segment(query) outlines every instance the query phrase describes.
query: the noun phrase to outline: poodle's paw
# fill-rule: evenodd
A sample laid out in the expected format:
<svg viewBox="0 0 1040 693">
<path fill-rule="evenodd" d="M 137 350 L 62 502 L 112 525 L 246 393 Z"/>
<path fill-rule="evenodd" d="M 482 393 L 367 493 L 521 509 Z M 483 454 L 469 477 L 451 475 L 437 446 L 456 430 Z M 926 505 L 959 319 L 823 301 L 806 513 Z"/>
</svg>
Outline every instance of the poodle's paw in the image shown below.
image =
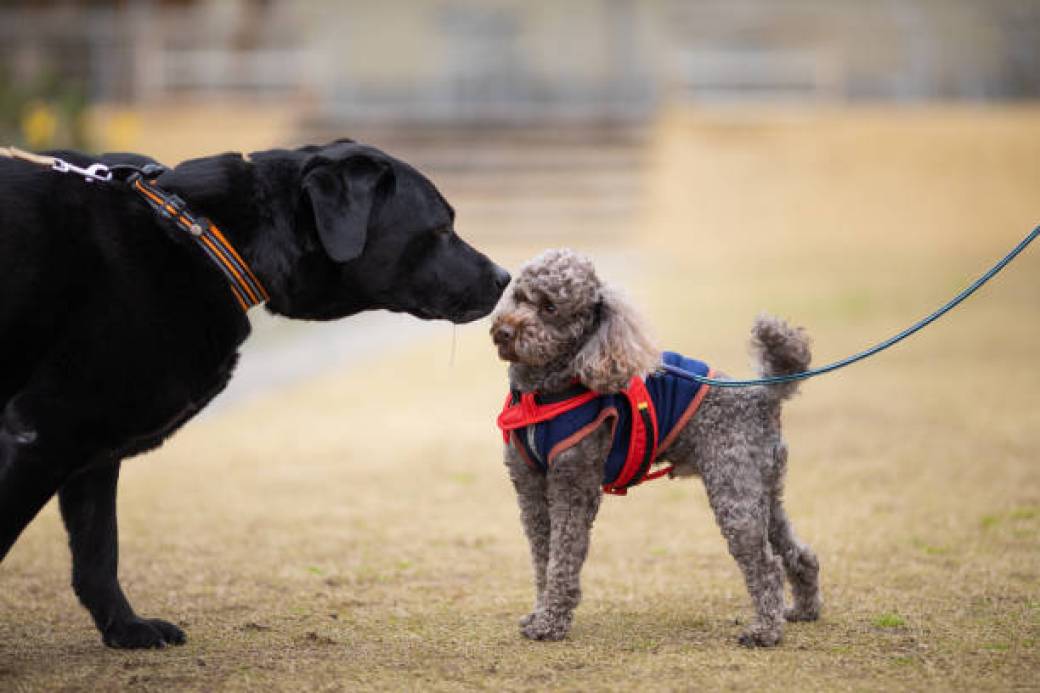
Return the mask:
<svg viewBox="0 0 1040 693">
<path fill-rule="evenodd" d="M 532 611 L 519 619 L 518 622 L 521 628 L 525 627 L 533 621 L 537 613 L 543 609 L 542 602 L 542 597 L 540 594 L 536 600 Z"/>
<path fill-rule="evenodd" d="M 168 645 L 183 645 L 187 639 L 183 630 L 172 624 L 159 619 L 141 619 L 136 617 L 130 620 L 114 624 L 102 634 L 103 643 L 109 647 L 120 649 L 145 649 L 162 648 Z"/>
<path fill-rule="evenodd" d="M 524 636 L 533 640 L 559 641 L 565 638 L 571 626 L 572 618 L 570 614 L 561 615 L 546 611 L 537 611 L 527 616 L 527 622 L 522 624 L 521 631 Z"/>
<path fill-rule="evenodd" d="M 822 601 L 817 594 L 811 598 L 806 600 L 796 599 L 794 605 L 785 609 L 784 616 L 787 621 L 794 622 L 802 622 L 815 621 L 819 619 L 822 608 Z"/>
<path fill-rule="evenodd" d="M 773 647 L 780 643 L 782 636 L 782 627 L 778 625 L 770 627 L 757 624 L 744 631 L 738 638 L 738 642 L 745 647 Z"/>
</svg>

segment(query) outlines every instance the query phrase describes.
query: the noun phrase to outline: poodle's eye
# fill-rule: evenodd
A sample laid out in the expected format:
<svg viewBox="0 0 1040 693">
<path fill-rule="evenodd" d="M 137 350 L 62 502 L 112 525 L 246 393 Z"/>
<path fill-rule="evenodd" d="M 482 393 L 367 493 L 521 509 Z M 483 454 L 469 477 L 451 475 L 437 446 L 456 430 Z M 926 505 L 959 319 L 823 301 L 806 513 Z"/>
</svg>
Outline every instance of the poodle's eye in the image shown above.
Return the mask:
<svg viewBox="0 0 1040 693">
<path fill-rule="evenodd" d="M 442 226 L 434 230 L 435 237 L 440 238 L 450 237 L 452 234 L 452 228 L 449 226 Z"/>
<path fill-rule="evenodd" d="M 545 302 L 542 306 L 542 310 L 546 313 L 552 315 L 556 313 L 557 309 L 556 305 L 550 302 Z"/>
</svg>

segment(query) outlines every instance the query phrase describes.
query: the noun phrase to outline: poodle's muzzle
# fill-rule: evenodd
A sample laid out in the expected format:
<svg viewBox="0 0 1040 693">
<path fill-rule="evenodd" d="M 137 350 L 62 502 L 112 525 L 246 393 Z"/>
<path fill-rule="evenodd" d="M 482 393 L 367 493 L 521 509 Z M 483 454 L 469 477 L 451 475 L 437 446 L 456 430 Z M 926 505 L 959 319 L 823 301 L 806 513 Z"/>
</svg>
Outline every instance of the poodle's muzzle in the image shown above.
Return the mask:
<svg viewBox="0 0 1040 693">
<path fill-rule="evenodd" d="M 519 331 L 519 327 L 505 315 L 498 315 L 495 319 L 490 332 L 493 342 L 495 345 L 500 359 L 510 362 L 515 362 L 519 360 L 515 343 Z"/>
</svg>

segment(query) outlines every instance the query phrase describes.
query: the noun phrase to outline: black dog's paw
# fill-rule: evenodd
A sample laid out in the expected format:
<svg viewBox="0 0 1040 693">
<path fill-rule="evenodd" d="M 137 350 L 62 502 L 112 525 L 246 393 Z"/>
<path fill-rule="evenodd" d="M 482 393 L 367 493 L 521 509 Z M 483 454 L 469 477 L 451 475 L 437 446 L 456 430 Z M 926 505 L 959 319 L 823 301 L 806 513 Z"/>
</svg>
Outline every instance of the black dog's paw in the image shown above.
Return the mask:
<svg viewBox="0 0 1040 693">
<path fill-rule="evenodd" d="M 185 643 L 187 638 L 183 630 L 172 624 L 159 619 L 135 619 L 112 625 L 103 635 L 103 641 L 106 646 L 119 649 L 145 649 L 162 648 L 168 645 L 181 645 Z"/>
</svg>

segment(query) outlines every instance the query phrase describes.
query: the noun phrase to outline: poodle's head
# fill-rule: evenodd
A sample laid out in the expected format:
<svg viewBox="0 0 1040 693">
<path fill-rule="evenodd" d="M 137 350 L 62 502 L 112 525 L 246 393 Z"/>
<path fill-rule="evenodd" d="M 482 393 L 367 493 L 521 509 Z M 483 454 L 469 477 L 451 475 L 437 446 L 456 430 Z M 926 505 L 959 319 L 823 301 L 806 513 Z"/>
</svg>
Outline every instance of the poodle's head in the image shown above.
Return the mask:
<svg viewBox="0 0 1040 693">
<path fill-rule="evenodd" d="M 615 392 L 625 388 L 633 376 L 646 374 L 659 363 L 659 352 L 648 337 L 637 314 L 619 294 L 600 280 L 590 259 L 567 249 L 546 251 L 524 265 L 495 313 L 491 333 L 501 359 L 524 366 L 569 371 L 588 387 L 598 392 Z"/>
</svg>

